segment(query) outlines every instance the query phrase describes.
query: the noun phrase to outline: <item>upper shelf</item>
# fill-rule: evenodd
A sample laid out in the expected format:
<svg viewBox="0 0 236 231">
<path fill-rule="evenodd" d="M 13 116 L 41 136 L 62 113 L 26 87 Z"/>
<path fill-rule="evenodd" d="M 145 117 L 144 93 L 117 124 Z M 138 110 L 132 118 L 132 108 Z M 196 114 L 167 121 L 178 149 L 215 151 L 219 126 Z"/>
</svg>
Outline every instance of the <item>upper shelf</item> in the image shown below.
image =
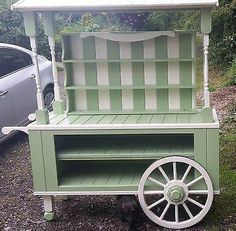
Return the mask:
<svg viewBox="0 0 236 231">
<path fill-rule="evenodd" d="M 69 0 L 65 1 L 51 0 L 50 1 L 46 0 L 21 0 L 12 5 L 12 10 L 27 11 L 67 11 L 90 10 L 88 11 L 95 10 L 103 10 L 101 11 L 108 10 L 137 10 L 160 9 L 166 9 L 189 8 L 197 8 L 214 7 L 218 6 L 218 0 L 157 0 L 121 0 L 117 1 L 113 0 L 105 0 L 101 1 L 93 0 Z"/>
</svg>

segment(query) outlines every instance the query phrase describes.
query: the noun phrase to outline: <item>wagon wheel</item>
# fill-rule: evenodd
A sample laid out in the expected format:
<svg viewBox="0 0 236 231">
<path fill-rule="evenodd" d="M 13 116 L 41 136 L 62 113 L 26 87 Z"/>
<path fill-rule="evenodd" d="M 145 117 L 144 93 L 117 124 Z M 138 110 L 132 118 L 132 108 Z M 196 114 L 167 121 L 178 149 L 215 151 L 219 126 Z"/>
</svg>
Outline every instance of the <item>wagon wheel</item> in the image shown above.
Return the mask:
<svg viewBox="0 0 236 231">
<path fill-rule="evenodd" d="M 167 228 L 178 229 L 189 227 L 201 221 L 210 209 L 213 199 L 213 188 L 211 180 L 208 174 L 202 166 L 190 159 L 183 157 L 175 156 L 173 157 L 166 157 L 155 162 L 146 170 L 141 179 L 138 191 L 138 196 L 140 204 L 145 214 L 154 222 L 159 225 Z"/>
</svg>

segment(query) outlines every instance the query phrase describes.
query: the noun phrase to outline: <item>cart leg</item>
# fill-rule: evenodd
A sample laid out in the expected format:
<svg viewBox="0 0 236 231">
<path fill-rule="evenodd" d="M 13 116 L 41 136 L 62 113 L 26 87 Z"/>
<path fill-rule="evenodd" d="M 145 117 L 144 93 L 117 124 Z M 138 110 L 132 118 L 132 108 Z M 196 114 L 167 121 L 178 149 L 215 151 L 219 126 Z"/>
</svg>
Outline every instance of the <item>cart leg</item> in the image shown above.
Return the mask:
<svg viewBox="0 0 236 231">
<path fill-rule="evenodd" d="M 54 196 L 50 195 L 45 195 L 47 196 L 43 196 L 44 210 L 45 210 L 44 214 L 44 218 L 49 221 L 53 220 L 54 218 Z"/>
</svg>

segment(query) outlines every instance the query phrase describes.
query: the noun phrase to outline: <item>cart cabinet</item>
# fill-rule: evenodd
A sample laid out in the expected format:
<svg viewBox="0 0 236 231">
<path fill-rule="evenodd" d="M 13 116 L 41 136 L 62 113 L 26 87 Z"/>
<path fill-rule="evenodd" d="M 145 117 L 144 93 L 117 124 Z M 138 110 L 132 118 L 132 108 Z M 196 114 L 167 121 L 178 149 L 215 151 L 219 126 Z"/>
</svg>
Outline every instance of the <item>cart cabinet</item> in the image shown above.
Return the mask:
<svg viewBox="0 0 236 231">
<path fill-rule="evenodd" d="M 219 193 L 219 162 L 218 131 L 219 125 L 215 110 L 210 107 L 208 84 L 208 53 L 209 35 L 211 28 L 211 8 L 217 5 L 217 1 L 210 0 L 202 1 L 159 1 L 155 3 L 151 1 L 123 2 L 103 1 L 98 3 L 93 0 L 86 2 L 69 0 L 65 3 L 54 1 L 35 1 L 23 0 L 13 5 L 12 9 L 23 11 L 25 21 L 26 33 L 30 38 L 32 49 L 35 53 L 34 60 L 36 75 L 38 110 L 29 118 L 37 120 L 24 128 L 3 128 L 4 133 L 16 129 L 29 133 L 32 162 L 32 168 L 35 194 L 43 196 L 46 220 L 50 220 L 54 218 L 53 205 L 53 196 L 58 195 L 137 195 L 144 213 L 154 222 L 164 227 L 178 229 L 189 227 L 199 222 L 209 212 L 213 199 L 213 195 Z M 204 57 L 204 100 L 202 108 L 196 109 L 196 78 L 196 33 L 188 31 L 112 32 L 83 32 L 62 34 L 63 46 L 63 62 L 65 69 L 65 89 L 67 97 L 67 106 L 66 111 L 60 93 L 55 59 L 54 24 L 54 12 L 82 10 L 93 11 L 163 9 L 183 8 L 201 10 L 201 31 L 203 35 Z M 52 57 L 55 97 L 53 112 L 49 113 L 43 106 L 36 50 L 37 38 L 36 12 L 41 12 L 44 22 L 45 33 L 48 37 Z"/>
</svg>

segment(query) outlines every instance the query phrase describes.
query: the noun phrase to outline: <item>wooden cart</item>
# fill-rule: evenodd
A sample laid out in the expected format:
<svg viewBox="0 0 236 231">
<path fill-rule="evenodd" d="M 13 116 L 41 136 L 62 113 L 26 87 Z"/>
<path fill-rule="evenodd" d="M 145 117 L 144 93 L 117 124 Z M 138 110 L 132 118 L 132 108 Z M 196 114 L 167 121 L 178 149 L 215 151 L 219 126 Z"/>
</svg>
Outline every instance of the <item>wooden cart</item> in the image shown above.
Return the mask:
<svg viewBox="0 0 236 231">
<path fill-rule="evenodd" d="M 38 109 L 35 114 L 36 121 L 25 128 L 3 128 L 5 133 L 14 129 L 23 130 L 29 134 L 35 195 L 43 195 L 45 210 L 45 218 L 49 220 L 53 219 L 53 196 L 58 195 L 119 195 L 136 194 L 144 213 L 154 222 L 164 227 L 177 229 L 189 227 L 199 222 L 207 213 L 211 206 L 214 194 L 219 193 L 219 185 L 218 122 L 215 110 L 210 107 L 208 87 L 208 54 L 209 34 L 211 30 L 211 9 L 217 5 L 216 0 L 134 1 L 77 1 L 69 0 L 61 2 L 54 0 L 49 1 L 43 0 L 39 1 L 22 0 L 12 6 L 13 10 L 23 11 L 26 33 L 29 37 L 34 55 L 37 89 Z M 88 11 L 178 9 L 176 8 L 201 10 L 201 28 L 204 44 L 204 106 L 200 109 L 196 109 L 195 95 L 196 81 L 195 77 L 196 69 L 196 33 L 187 31 L 118 32 L 114 33 L 104 32 L 63 33 L 63 61 L 65 69 L 65 88 L 67 95 L 67 107 L 66 112 L 60 94 L 55 60 L 54 25 L 54 12 L 76 11 Z M 55 99 L 53 112 L 49 113 L 43 106 L 36 52 L 37 40 L 36 42 L 37 30 L 36 19 L 37 13 L 41 13 L 44 21 L 45 32 L 48 37 L 51 52 L 55 85 Z"/>
</svg>

